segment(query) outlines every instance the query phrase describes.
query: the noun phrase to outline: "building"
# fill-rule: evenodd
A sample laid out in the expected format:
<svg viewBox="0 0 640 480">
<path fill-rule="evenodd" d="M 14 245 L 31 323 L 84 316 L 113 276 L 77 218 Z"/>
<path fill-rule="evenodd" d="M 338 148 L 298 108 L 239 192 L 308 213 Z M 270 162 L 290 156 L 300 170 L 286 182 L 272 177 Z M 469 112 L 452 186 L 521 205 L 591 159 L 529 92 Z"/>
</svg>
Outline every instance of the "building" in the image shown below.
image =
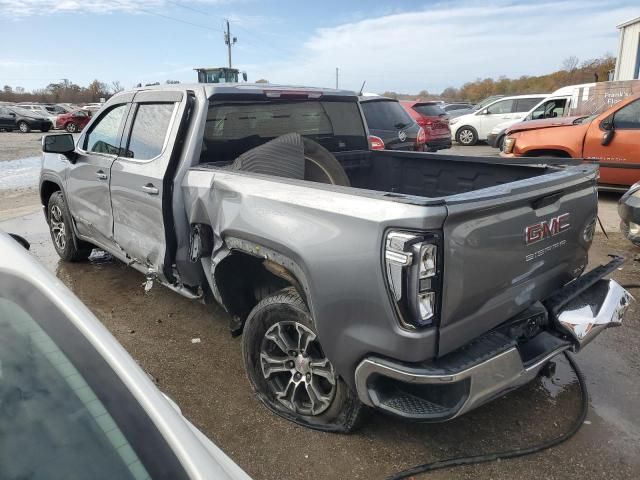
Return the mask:
<svg viewBox="0 0 640 480">
<path fill-rule="evenodd" d="M 638 17 L 618 25 L 617 26 L 620 32 L 618 53 L 616 63 L 615 71 L 613 80 L 629 80 L 640 79 L 640 17 Z"/>
</svg>

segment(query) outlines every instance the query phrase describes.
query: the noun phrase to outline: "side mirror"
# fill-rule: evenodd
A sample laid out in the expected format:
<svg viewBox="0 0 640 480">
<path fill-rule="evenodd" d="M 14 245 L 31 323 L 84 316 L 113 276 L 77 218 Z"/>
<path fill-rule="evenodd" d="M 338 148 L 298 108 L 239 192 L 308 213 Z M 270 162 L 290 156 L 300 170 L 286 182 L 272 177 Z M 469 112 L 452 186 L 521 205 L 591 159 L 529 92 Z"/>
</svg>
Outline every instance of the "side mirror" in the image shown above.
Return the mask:
<svg viewBox="0 0 640 480">
<path fill-rule="evenodd" d="M 246 72 L 242 72 L 242 76 L 244 81 L 247 82 L 248 76 L 247 78 L 247 74 Z"/>
<path fill-rule="evenodd" d="M 15 118 L 16 116 L 17 115 L 13 112 L 9 112 L 9 116 L 10 116 Z"/>
<path fill-rule="evenodd" d="M 602 146 L 606 146 L 610 144 L 613 139 L 615 134 L 615 130 L 611 129 L 605 131 L 602 138 L 601 143 Z"/>
<path fill-rule="evenodd" d="M 55 134 L 44 136 L 42 140 L 42 150 L 46 153 L 69 154 L 73 153 L 75 149 L 75 145 L 73 137 L 71 134 Z"/>
</svg>

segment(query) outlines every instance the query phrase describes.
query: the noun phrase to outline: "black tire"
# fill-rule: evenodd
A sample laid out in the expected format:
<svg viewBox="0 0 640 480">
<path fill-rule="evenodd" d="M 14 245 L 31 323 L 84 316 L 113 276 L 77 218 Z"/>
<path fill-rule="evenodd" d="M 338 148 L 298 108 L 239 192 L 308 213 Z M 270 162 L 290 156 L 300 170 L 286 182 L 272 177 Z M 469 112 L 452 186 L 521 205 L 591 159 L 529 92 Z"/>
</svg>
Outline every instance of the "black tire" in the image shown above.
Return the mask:
<svg viewBox="0 0 640 480">
<path fill-rule="evenodd" d="M 92 251 L 92 246 L 78 239 L 74 234 L 70 214 L 63 195 L 61 191 L 56 191 L 50 197 L 47 208 L 47 219 L 52 240 L 56 251 L 62 260 L 70 262 L 76 262 L 86 260 Z"/>
<path fill-rule="evenodd" d="M 269 409 L 278 415 L 298 424 L 317 430 L 345 433 L 352 431 L 358 426 L 364 408 L 357 396 L 335 372 L 322 351 L 315 335 L 316 331 L 310 314 L 304 302 L 294 288 L 290 287 L 282 290 L 264 299 L 255 306 L 248 316 L 243 333 L 242 349 L 246 373 L 250 383 L 259 400 Z M 304 342 L 305 346 L 304 351 L 290 351 L 280 355 L 284 351 L 272 340 L 274 329 L 291 341 L 292 337 L 287 332 L 301 332 L 310 336 L 300 338 L 313 338 Z M 309 393 L 309 385 L 315 383 L 326 395 L 317 413 L 313 413 L 314 404 Z M 276 382 L 285 383 L 284 393 L 289 391 L 292 384 L 291 405 L 296 401 L 302 406 L 298 412 L 296 407 L 286 406 L 287 400 L 278 400 Z M 282 359 L 279 363 L 290 370 L 266 374 L 264 368 L 270 365 L 264 358 Z M 313 363 L 322 363 L 324 374 L 320 375 L 314 372 Z M 304 398 L 310 399 L 311 414 L 305 414 Z M 329 368 L 333 377 L 334 383 L 327 381 L 325 376 Z M 270 354 L 269 346 L 277 351 L 273 357 L 262 357 Z M 312 373 L 301 374 L 305 369 L 304 360 Z M 287 347 L 297 343 L 287 342 Z M 296 374 L 300 377 L 296 384 Z M 296 353 L 296 357 L 289 354 Z"/>
<path fill-rule="evenodd" d="M 28 123 L 24 121 L 20 121 L 17 125 L 20 132 L 25 133 L 29 133 L 31 130 L 31 128 Z"/>
<path fill-rule="evenodd" d="M 504 150 L 503 149 L 505 137 L 505 135 L 501 135 L 496 142 L 496 148 L 500 151 Z"/>
<path fill-rule="evenodd" d="M 74 123 L 70 122 L 66 124 L 64 128 L 69 133 L 74 133 L 77 131 L 77 127 Z"/>
<path fill-rule="evenodd" d="M 472 146 L 476 144 L 478 140 L 477 131 L 473 127 L 467 126 L 463 126 L 458 129 L 456 133 L 456 140 L 460 145 L 467 146 Z"/>
<path fill-rule="evenodd" d="M 303 137 L 305 160 L 305 180 L 344 186 L 350 186 L 349 178 L 341 165 L 331 152 L 316 142 L 307 138 Z"/>
</svg>

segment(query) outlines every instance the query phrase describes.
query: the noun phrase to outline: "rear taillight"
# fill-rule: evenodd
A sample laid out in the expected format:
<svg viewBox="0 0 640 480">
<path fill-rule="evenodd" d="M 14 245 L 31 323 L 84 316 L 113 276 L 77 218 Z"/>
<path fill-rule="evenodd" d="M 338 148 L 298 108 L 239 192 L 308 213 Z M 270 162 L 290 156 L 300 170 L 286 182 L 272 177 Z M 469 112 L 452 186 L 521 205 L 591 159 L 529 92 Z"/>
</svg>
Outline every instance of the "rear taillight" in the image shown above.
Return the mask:
<svg viewBox="0 0 640 480">
<path fill-rule="evenodd" d="M 420 126 L 417 137 L 417 142 L 416 140 L 417 145 L 421 145 L 426 143 L 426 135 L 425 130 L 421 127 Z"/>
<path fill-rule="evenodd" d="M 383 140 L 379 137 L 373 135 L 369 135 L 369 145 L 371 150 L 383 150 L 385 149 L 385 145 Z"/>
<path fill-rule="evenodd" d="M 384 248 L 385 263 L 388 288 L 395 305 L 401 325 L 407 328 L 414 329 L 431 325 L 435 322 L 439 314 L 439 301 L 441 289 L 441 264 L 439 260 L 439 235 L 434 233 L 420 233 L 396 231 L 391 231 L 386 236 Z"/>
</svg>

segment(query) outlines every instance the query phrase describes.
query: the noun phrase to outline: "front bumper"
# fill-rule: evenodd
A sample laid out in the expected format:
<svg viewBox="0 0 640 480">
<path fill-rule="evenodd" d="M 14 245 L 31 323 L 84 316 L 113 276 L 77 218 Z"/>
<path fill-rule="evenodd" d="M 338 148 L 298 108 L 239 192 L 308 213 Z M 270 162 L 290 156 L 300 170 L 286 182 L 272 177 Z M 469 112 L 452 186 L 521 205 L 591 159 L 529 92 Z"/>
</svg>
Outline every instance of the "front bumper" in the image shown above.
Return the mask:
<svg viewBox="0 0 640 480">
<path fill-rule="evenodd" d="M 505 134 L 497 134 L 491 133 L 487 135 L 487 142 L 490 146 L 494 148 L 498 148 L 497 141 Z"/>
<path fill-rule="evenodd" d="M 618 257 L 607 265 L 599 267 L 567 285 L 543 303 L 529 310 L 525 320 L 545 327 L 530 339 L 514 338 L 509 329 L 500 329 L 487 333 L 459 350 L 427 364 L 407 364 L 377 357 L 367 357 L 358 365 L 355 375 L 356 390 L 361 401 L 368 405 L 405 418 L 429 422 L 445 421 L 457 417 L 534 379 L 551 358 L 568 349 L 579 350 L 592 340 L 607 327 L 621 325 L 624 314 L 633 297 L 614 281 L 602 279 L 624 261 Z"/>
</svg>

